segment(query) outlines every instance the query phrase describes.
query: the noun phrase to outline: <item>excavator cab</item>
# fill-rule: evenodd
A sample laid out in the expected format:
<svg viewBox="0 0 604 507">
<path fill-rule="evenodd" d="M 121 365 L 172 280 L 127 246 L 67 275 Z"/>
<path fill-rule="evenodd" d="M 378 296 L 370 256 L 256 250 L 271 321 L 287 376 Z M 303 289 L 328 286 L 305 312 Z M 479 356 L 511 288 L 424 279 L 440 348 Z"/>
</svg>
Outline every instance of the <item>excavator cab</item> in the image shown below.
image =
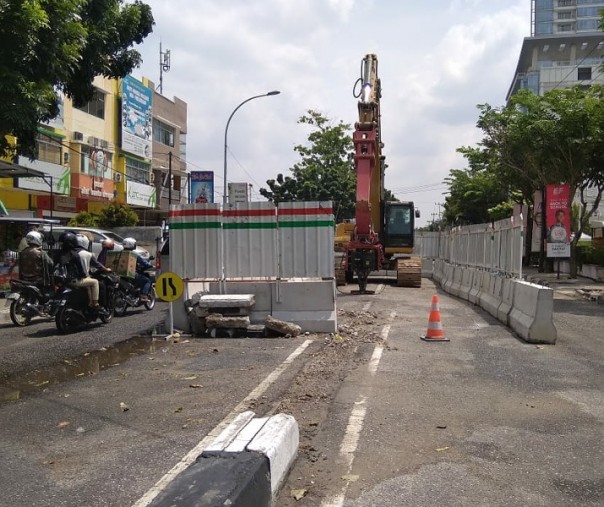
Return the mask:
<svg viewBox="0 0 604 507">
<path fill-rule="evenodd" d="M 385 202 L 383 212 L 383 225 L 382 244 L 387 249 L 391 249 L 402 248 L 406 249 L 413 248 L 414 234 L 414 220 L 415 216 L 413 203 L 409 202 Z"/>
</svg>

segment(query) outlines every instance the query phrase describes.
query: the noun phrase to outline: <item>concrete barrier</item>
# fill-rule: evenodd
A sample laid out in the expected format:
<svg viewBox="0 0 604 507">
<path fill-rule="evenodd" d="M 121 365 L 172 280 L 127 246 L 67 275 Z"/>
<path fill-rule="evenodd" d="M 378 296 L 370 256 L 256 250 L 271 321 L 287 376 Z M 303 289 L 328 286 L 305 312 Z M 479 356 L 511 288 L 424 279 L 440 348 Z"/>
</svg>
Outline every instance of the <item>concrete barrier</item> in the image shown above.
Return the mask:
<svg viewBox="0 0 604 507">
<path fill-rule="evenodd" d="M 452 282 L 450 286 L 449 291 L 453 296 L 459 297 L 461 292 L 461 286 L 462 280 L 463 268 L 459 266 L 453 266 L 453 273 Z"/>
<path fill-rule="evenodd" d="M 482 280 L 485 272 L 476 269 L 472 269 L 473 273 L 472 286 L 469 295 L 468 299 L 471 303 L 475 304 L 479 304 L 480 294 L 482 287 Z"/>
<path fill-rule="evenodd" d="M 467 301 L 469 300 L 469 295 L 472 288 L 473 278 L 475 270 L 471 268 L 462 268 L 462 277 L 460 290 L 459 297 Z"/>
<path fill-rule="evenodd" d="M 501 297 L 500 293 L 501 289 L 501 278 L 495 275 L 486 272 L 483 278 L 482 290 L 480 296 L 480 306 L 486 311 L 494 317 L 497 318 L 497 311 L 501 303 Z"/>
<path fill-rule="evenodd" d="M 432 278 L 433 277 L 434 269 L 434 260 L 432 259 L 422 259 L 422 266 L 421 271 L 422 277 L 428 278 Z"/>
<path fill-rule="evenodd" d="M 251 323 L 263 323 L 269 314 L 273 317 L 300 325 L 303 332 L 337 332 L 336 296 L 334 280 L 301 280 L 303 281 L 231 282 L 226 283 L 226 294 L 253 294 L 255 298 L 255 303 L 250 314 Z M 174 328 L 190 333 L 190 326 L 182 299 L 174 303 Z M 202 290 L 212 294 L 220 294 L 220 282 L 187 282 L 187 297 L 191 297 L 195 293 Z"/>
<path fill-rule="evenodd" d="M 444 274 L 443 279 L 441 282 L 441 286 L 447 293 L 451 293 L 451 287 L 453 283 L 454 266 L 450 264 L 446 263 L 444 267 Z"/>
<path fill-rule="evenodd" d="M 434 262 L 434 266 L 433 279 L 436 283 L 440 284 L 443 274 L 442 275 L 443 265 L 443 261 L 437 258 Z"/>
<path fill-rule="evenodd" d="M 297 423 L 291 415 L 278 414 L 271 417 L 255 418 L 254 412 L 248 411 L 238 415 L 204 450 L 194 463 L 176 477 L 161 494 L 152 501 L 150 507 L 171 507 L 176 505 L 184 507 L 213 507 L 218 505 L 267 507 L 271 506 L 297 455 L 299 440 L 299 431 Z"/>
<path fill-rule="evenodd" d="M 509 315 L 509 325 L 521 338 L 530 343 L 536 343 L 555 344 L 557 337 L 557 331 L 553 322 L 553 290 L 542 286 L 522 281 L 514 281 L 513 306 Z"/>
<path fill-rule="evenodd" d="M 497 310 L 497 316 L 498 320 L 507 326 L 509 323 L 509 314 L 513 306 L 514 294 L 514 285 L 513 280 L 508 278 L 504 278 L 501 282 L 501 299 L 502 301 Z"/>
</svg>

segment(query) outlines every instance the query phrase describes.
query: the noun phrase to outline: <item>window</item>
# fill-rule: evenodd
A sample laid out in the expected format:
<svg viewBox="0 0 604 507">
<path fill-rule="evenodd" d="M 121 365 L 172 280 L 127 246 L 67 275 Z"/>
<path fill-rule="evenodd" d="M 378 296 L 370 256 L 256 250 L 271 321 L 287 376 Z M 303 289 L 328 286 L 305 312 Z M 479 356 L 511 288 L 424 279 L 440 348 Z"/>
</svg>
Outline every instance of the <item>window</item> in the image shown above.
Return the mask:
<svg viewBox="0 0 604 507">
<path fill-rule="evenodd" d="M 573 18 L 572 13 L 573 15 L 572 11 L 564 11 L 562 12 L 558 12 L 557 18 L 560 20 L 568 20 Z"/>
<path fill-rule="evenodd" d="M 592 68 L 590 67 L 580 67 L 582 68 L 578 68 L 578 79 L 579 81 L 590 80 L 592 79 Z"/>
<path fill-rule="evenodd" d="M 577 31 L 598 31 L 599 29 L 599 20 L 597 19 L 581 19 L 577 21 Z"/>
<path fill-rule="evenodd" d="M 155 141 L 159 142 L 170 147 L 174 147 L 175 128 L 168 125 L 154 118 L 153 123 L 153 133 Z"/>
<path fill-rule="evenodd" d="M 125 158 L 126 170 L 126 175 L 128 179 L 135 181 L 140 183 L 149 184 L 150 176 L 150 164 L 134 159 L 129 158 Z"/>
<path fill-rule="evenodd" d="M 558 0 L 558 7 L 565 7 L 572 6 L 572 0 Z"/>
<path fill-rule="evenodd" d="M 38 160 L 55 164 L 60 165 L 62 164 L 62 152 L 60 143 L 49 139 L 46 139 L 45 136 L 39 136 L 36 141 L 37 157 Z"/>
<path fill-rule="evenodd" d="M 600 9 L 597 7 L 583 7 L 577 9 L 577 16 L 580 17 L 598 17 Z"/>
<path fill-rule="evenodd" d="M 179 136 L 179 157 L 181 162 L 184 162 L 186 159 L 186 134 L 185 134 L 181 132 Z"/>
<path fill-rule="evenodd" d="M 95 89 L 92 100 L 86 104 L 82 107 L 77 109 L 97 117 L 104 120 L 105 114 L 105 95 L 101 90 Z"/>
<path fill-rule="evenodd" d="M 563 23 L 565 24 L 560 24 L 559 23 L 557 32 L 568 32 L 572 31 L 572 24 L 568 23 Z"/>
</svg>

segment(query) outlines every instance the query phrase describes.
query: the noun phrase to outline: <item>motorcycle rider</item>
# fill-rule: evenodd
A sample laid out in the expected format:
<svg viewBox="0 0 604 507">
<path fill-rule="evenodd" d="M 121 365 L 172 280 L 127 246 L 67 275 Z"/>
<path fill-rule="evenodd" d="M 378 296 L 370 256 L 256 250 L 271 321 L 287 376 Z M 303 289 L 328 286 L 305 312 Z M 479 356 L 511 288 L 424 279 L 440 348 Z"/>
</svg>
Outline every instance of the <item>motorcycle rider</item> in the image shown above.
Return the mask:
<svg viewBox="0 0 604 507">
<path fill-rule="evenodd" d="M 28 282 L 32 282 L 38 285 L 46 285 L 50 284 L 50 274 L 52 273 L 54 262 L 42 248 L 43 240 L 42 234 L 36 231 L 29 231 L 25 237 L 28 246 L 19 253 L 19 276 L 21 280 Z"/>
<path fill-rule="evenodd" d="M 151 288 L 151 279 L 145 272 L 146 270 L 153 269 L 153 265 L 147 261 L 143 259 L 137 253 L 136 269 L 135 282 L 135 286 L 141 290 L 141 302 L 149 302 L 149 297 L 148 295 Z M 135 238 L 129 237 L 124 239 L 123 246 L 125 251 L 134 251 L 137 243 Z"/>
<path fill-rule="evenodd" d="M 74 234 L 71 232 L 64 232 L 59 239 L 62 243 L 61 258 L 61 264 L 67 268 L 68 276 L 71 280 L 71 285 L 80 288 L 87 288 L 89 299 L 89 306 L 102 312 L 99 303 L 99 282 L 90 276 L 90 267 L 105 271 L 111 271 L 97 261 L 94 255 L 88 251 L 90 240 L 83 234 Z"/>
<path fill-rule="evenodd" d="M 97 259 L 99 263 L 103 264 L 105 267 L 107 264 L 107 254 L 109 250 L 114 250 L 115 245 L 114 240 L 110 238 L 106 238 L 101 242 L 102 248 Z"/>
</svg>

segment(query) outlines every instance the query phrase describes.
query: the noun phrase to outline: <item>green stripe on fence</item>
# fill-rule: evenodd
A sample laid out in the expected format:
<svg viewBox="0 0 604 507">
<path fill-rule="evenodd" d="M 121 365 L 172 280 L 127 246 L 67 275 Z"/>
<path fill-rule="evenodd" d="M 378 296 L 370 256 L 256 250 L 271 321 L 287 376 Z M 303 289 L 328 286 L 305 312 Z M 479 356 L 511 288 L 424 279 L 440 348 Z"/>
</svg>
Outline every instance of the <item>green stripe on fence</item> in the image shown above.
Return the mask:
<svg viewBox="0 0 604 507">
<path fill-rule="evenodd" d="M 250 223 L 224 223 L 224 229 L 276 229 L 277 227 L 276 222 L 254 222 Z"/>
<path fill-rule="evenodd" d="M 221 222 L 191 222 L 189 223 L 170 223 L 170 229 L 176 230 L 191 229 L 221 229 Z"/>
<path fill-rule="evenodd" d="M 299 228 L 302 227 L 334 227 L 334 220 L 311 220 L 309 221 L 279 221 L 279 227 Z"/>
</svg>

